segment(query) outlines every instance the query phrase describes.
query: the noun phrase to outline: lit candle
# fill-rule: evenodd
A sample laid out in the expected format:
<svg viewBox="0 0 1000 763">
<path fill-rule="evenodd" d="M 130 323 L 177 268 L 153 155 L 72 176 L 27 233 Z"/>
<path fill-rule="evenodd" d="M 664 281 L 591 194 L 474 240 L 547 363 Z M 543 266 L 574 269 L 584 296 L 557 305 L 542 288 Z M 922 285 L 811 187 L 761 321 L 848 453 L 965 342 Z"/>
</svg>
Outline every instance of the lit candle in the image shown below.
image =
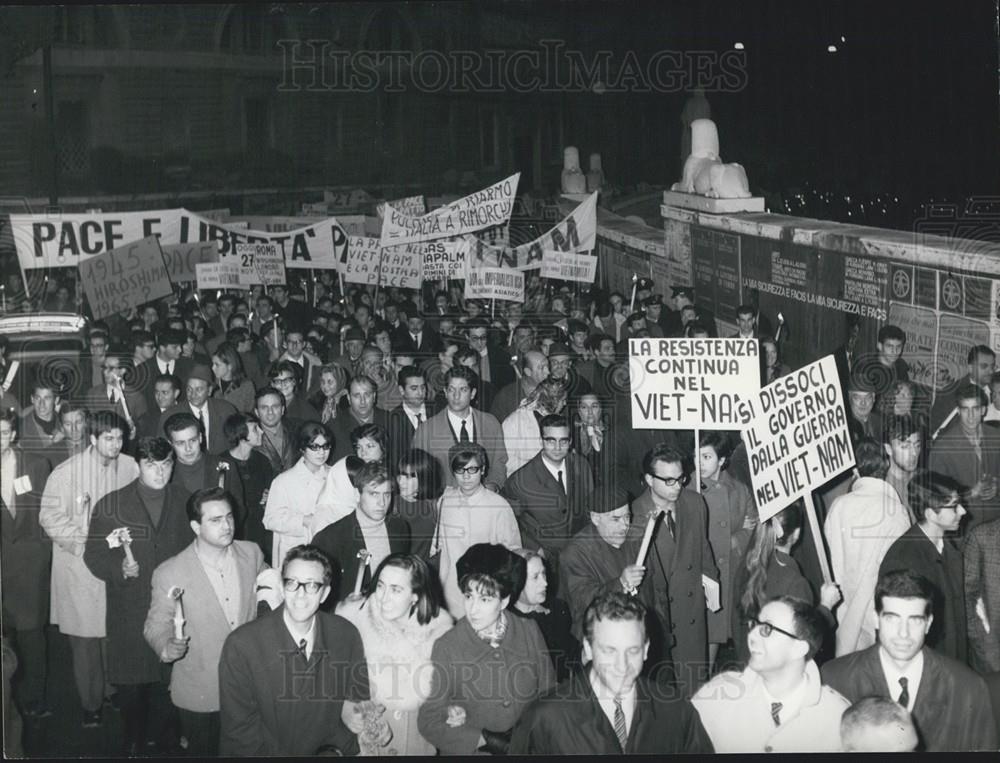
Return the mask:
<svg viewBox="0 0 1000 763">
<path fill-rule="evenodd" d="M 174 614 L 173 618 L 174 634 L 174 638 L 178 640 L 184 639 L 184 627 L 185 621 L 182 601 L 183 589 L 177 586 L 172 586 L 168 592 L 168 597 L 174 599 Z"/>
<path fill-rule="evenodd" d="M 632 289 L 630 303 L 629 313 L 634 312 L 634 304 L 636 296 L 637 290 L 637 283 L 638 279 L 637 274 L 634 273 L 632 279 Z"/>
<path fill-rule="evenodd" d="M 644 565 L 645 559 L 647 555 L 657 521 L 663 513 L 663 510 L 657 509 L 649 518 L 639 552 L 636 561 L 636 565 L 640 566 Z"/>
<path fill-rule="evenodd" d="M 230 468 L 230 463 L 221 460 L 217 466 L 219 474 L 218 481 L 218 487 L 222 490 L 225 486 L 225 481 L 227 473 Z"/>
<path fill-rule="evenodd" d="M 363 549 L 357 552 L 357 558 L 360 560 L 353 593 L 356 596 L 360 595 L 364 577 L 365 570 L 371 558 L 371 554 L 366 550 Z"/>
</svg>

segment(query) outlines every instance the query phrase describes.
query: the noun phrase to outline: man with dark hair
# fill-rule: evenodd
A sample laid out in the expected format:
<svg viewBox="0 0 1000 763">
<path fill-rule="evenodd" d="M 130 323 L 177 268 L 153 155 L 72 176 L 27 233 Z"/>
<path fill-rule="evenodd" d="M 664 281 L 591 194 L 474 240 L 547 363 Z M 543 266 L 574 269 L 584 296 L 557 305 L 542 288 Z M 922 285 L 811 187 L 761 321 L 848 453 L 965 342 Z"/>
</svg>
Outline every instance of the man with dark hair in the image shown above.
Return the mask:
<svg viewBox="0 0 1000 763">
<path fill-rule="evenodd" d="M 413 306 L 412 311 L 407 305 L 406 314 L 407 318 L 405 327 L 401 326 L 396 329 L 392 338 L 393 347 L 417 358 L 431 357 L 440 351 L 440 337 L 430 326 L 426 325 L 423 314 Z"/>
<path fill-rule="evenodd" d="M 152 410 L 155 406 L 155 401 L 153 397 L 153 384 L 156 378 L 164 374 L 172 374 L 182 381 L 186 381 L 194 365 L 192 360 L 181 356 L 182 347 L 186 340 L 185 332 L 173 329 L 165 329 L 157 334 L 157 348 L 155 356 L 137 369 L 137 377 L 141 384 L 140 391 L 144 392 L 146 399 L 147 409 Z"/>
<path fill-rule="evenodd" d="M 447 407 L 420 425 L 412 440 L 412 447 L 427 451 L 439 461 L 447 485 L 454 485 L 455 481 L 449 462 L 448 450 L 456 443 L 472 442 L 480 444 L 485 450 L 490 464 L 487 486 L 499 491 L 507 477 L 507 465 L 508 457 L 500 424 L 493 415 L 473 409 L 471 403 L 476 394 L 478 376 L 473 370 L 463 366 L 450 368 L 445 374 L 444 378 Z"/>
<path fill-rule="evenodd" d="M 311 756 L 330 744 L 342 755 L 356 755 L 360 751 L 356 735 L 365 727 L 357 704 L 370 699 L 367 667 L 361 638 L 354 626 L 339 616 L 318 610 L 330 594 L 333 569 L 325 553 L 314 545 L 292 547 L 285 558 L 281 572 L 285 594 L 283 606 L 235 629 L 224 642 L 219 665 L 220 716 L 220 755 L 236 757 Z"/>
<path fill-rule="evenodd" d="M 146 410 L 145 414 L 136 422 L 138 438 L 162 436 L 162 414 L 176 406 L 181 395 L 181 380 L 171 374 L 161 374 L 153 381 L 153 394 L 154 406 Z"/>
<path fill-rule="evenodd" d="M 252 542 L 235 540 L 234 500 L 224 489 L 215 487 L 196 492 L 187 502 L 187 520 L 195 537 L 189 546 L 156 567 L 151 580 L 152 595 L 142 631 L 146 642 L 162 663 L 170 664 L 170 698 L 179 715 L 181 732 L 188 741 L 187 754 L 210 757 L 218 754 L 219 732 L 219 662 L 224 641 L 232 631 L 255 617 L 257 608 L 256 576 L 267 569 L 260 549 Z M 177 639 L 174 622 L 175 603 L 170 590 L 181 588 L 186 636 Z"/>
<path fill-rule="evenodd" d="M 898 416 L 890 415 L 885 420 L 883 426 L 883 449 L 888 458 L 888 469 L 884 480 L 895 489 L 900 501 L 906 506 L 909 521 L 911 524 L 917 520 L 908 506 L 908 486 L 914 473 L 919 466 L 923 449 L 925 432 L 914 417 L 909 415 Z"/>
<path fill-rule="evenodd" d="M 409 449 L 413 438 L 419 426 L 437 411 L 431 409 L 427 401 L 427 384 L 424 372 L 416 366 L 408 365 L 399 370 L 397 377 L 398 389 L 402 402 L 396 407 L 389 411 L 387 424 L 388 444 L 387 465 L 390 471 L 395 471 L 399 457 Z"/>
<path fill-rule="evenodd" d="M 736 316 L 737 332 L 731 336 L 738 338 L 750 339 L 759 338 L 757 323 L 757 312 L 753 305 L 747 304 L 740 304 L 736 310 Z"/>
<path fill-rule="evenodd" d="M 83 398 L 91 411 L 105 410 L 114 412 L 126 420 L 130 428 L 129 437 L 134 439 L 137 434 L 139 422 L 143 420 L 148 410 L 147 400 L 141 393 L 132 391 L 133 376 L 138 372 L 131 365 L 131 359 L 125 355 L 110 351 L 105 357 L 102 365 L 103 381 L 101 385 L 87 390 Z"/>
<path fill-rule="evenodd" d="M 83 559 L 92 574 L 105 583 L 107 595 L 107 619 L 109 680 L 116 686 L 124 725 L 125 752 L 130 756 L 149 751 L 151 745 L 160 753 L 171 752 L 173 741 L 168 738 L 170 714 L 165 670 L 143 639 L 143 627 L 151 599 L 151 579 L 156 567 L 185 547 L 193 535 L 184 509 L 189 493 L 180 486 L 169 484 L 174 464 L 174 454 L 169 444 L 163 438 L 145 438 L 137 443 L 136 456 L 140 475 L 137 481 L 102 498 L 94 507 Z"/>
<path fill-rule="evenodd" d="M 968 627 L 970 665 L 983 675 L 1000 671 L 1000 520 L 992 520 L 979 525 L 969 532 L 963 550 L 965 599 Z M 995 708 L 1000 720 L 1000 706 Z"/>
<path fill-rule="evenodd" d="M 712 743 L 691 703 L 683 698 L 668 698 L 645 678 L 639 677 L 651 646 L 645 625 L 648 610 L 641 601 L 621 591 L 610 591 L 599 596 L 589 605 L 584 618 L 584 661 L 590 663 L 589 670 L 565 680 L 550 694 L 539 698 L 525 710 L 513 730 L 509 754 L 562 755 L 714 753 Z"/>
<path fill-rule="evenodd" d="M 964 665 L 927 647 L 925 639 L 933 624 L 934 586 L 928 579 L 910 570 L 895 570 L 881 575 L 875 591 L 875 609 L 878 614 L 878 643 L 864 650 L 843 656 L 824 664 L 822 671 L 824 681 L 852 701 L 871 696 L 886 697 L 896 701 L 911 713 L 922 744 L 921 751 L 946 752 L 996 750 L 998 741 L 989 694 L 984 680 Z"/>
<path fill-rule="evenodd" d="M 616 391 L 612 376 L 616 368 L 615 340 L 606 334 L 595 334 L 588 339 L 586 345 L 594 357 L 578 366 L 578 373 L 588 381 L 594 391 L 604 402 L 611 402 L 616 396 Z"/>
<path fill-rule="evenodd" d="M 957 392 L 967 385 L 973 385 L 981 389 L 989 400 L 990 392 L 990 380 L 996 371 L 996 354 L 988 345 L 975 345 L 969 351 L 967 357 L 967 375 L 954 385 L 955 394 L 944 390 L 938 393 L 931 411 L 929 429 L 933 441 L 959 415 L 958 407 Z"/>
<path fill-rule="evenodd" d="M 589 381 L 576 370 L 574 354 L 568 345 L 561 342 L 555 342 L 550 346 L 548 355 L 549 369 L 549 379 L 559 381 L 565 386 L 569 403 L 573 404 L 582 396 L 592 391 Z"/>
<path fill-rule="evenodd" d="M 852 372 L 864 378 L 875 390 L 877 400 L 880 404 L 884 397 L 891 392 L 896 382 L 909 380 L 909 366 L 902 357 L 906 341 L 906 334 L 900 327 L 888 323 L 879 329 L 876 346 L 878 351 L 857 358 Z"/>
<path fill-rule="evenodd" d="M 262 433 L 261 444 L 253 447 L 267 458 L 275 475 L 289 469 L 297 462 L 299 455 L 295 447 L 294 438 L 295 433 L 285 417 L 285 399 L 283 393 L 272 387 L 266 386 L 256 391 L 254 413 L 260 422 Z"/>
<path fill-rule="evenodd" d="M 821 683 L 819 671 L 813 659 L 822 644 L 826 626 L 822 615 L 810 603 L 783 595 L 767 602 L 750 624 L 748 639 L 750 657 L 748 665 L 742 672 L 728 671 L 717 675 L 697 692 L 692 701 L 718 753 L 757 753 L 766 752 L 789 753 L 833 752 L 840 750 L 840 719 L 849 702 L 835 690 Z"/>
<path fill-rule="evenodd" d="M 376 407 L 377 395 L 377 385 L 372 379 L 364 375 L 359 375 L 352 379 L 348 385 L 347 410 L 341 410 L 328 427 L 334 439 L 334 449 L 331 458 L 333 462 L 354 453 L 350 437 L 350 432 L 363 424 L 373 423 L 388 432 L 388 412 Z"/>
<path fill-rule="evenodd" d="M 689 480 L 684 468 L 684 456 L 670 445 L 659 445 L 648 452 L 643 459 L 643 470 L 646 489 L 632 504 L 633 518 L 629 536 L 641 541 L 651 517 L 661 514 L 645 563 L 654 589 L 656 610 L 669 612 L 673 644 L 671 649 L 678 688 L 689 697 L 707 678 L 707 600 L 714 589 L 713 611 L 718 609 L 719 575 L 707 536 L 707 507 L 703 498 L 696 492 L 685 487 Z"/>
<path fill-rule="evenodd" d="M 304 372 L 302 367 L 290 360 L 280 360 L 272 364 L 267 375 L 271 386 L 281 392 L 284 398 L 284 415 L 294 430 L 307 421 L 320 420 L 320 413 L 307 399 L 302 381 Z"/>
<path fill-rule="evenodd" d="M 45 485 L 38 523 L 53 542 L 51 589 L 51 622 L 68 636 L 73 659 L 73 672 L 83 712 L 83 727 L 101 726 L 101 709 L 105 687 L 102 659 L 102 642 L 106 635 L 106 598 L 104 582 L 92 574 L 83 560 L 93 508 L 103 497 L 134 482 L 140 473 L 134 459 L 120 456 L 128 427 L 121 417 L 111 411 L 99 411 L 90 418 L 90 448 L 79 455 L 68 459 L 54 469 Z"/>
<path fill-rule="evenodd" d="M 375 462 L 363 465 L 351 480 L 361 496 L 356 510 L 324 528 L 313 536 L 312 543 L 326 553 L 335 567 L 339 567 L 328 608 L 331 612 L 333 607 L 349 593 L 348 587 L 355 579 L 354 574 L 360 566 L 364 567 L 363 585 L 367 585 L 381 561 L 391 553 L 409 553 L 411 533 L 407 520 L 388 513 L 391 508 L 394 484 L 383 464 Z M 359 555 L 364 550 L 370 557 L 362 559 Z"/>
<path fill-rule="evenodd" d="M 228 463 L 230 471 L 235 470 L 242 485 L 242 493 L 234 495 L 239 508 L 236 513 L 246 516 L 243 532 L 244 538 L 255 543 L 260 547 L 266 562 L 270 564 L 273 539 L 271 532 L 264 527 L 263 520 L 267 494 L 275 473 L 266 456 L 259 450 L 263 441 L 263 431 L 256 415 L 237 413 L 226 419 L 223 426 L 230 449 L 219 458 L 220 463 Z"/>
<path fill-rule="evenodd" d="M 504 349 L 491 345 L 489 337 L 489 323 L 483 318 L 476 318 L 465 323 L 465 330 L 469 346 L 479 354 L 479 365 L 474 369 L 483 380 L 492 384 L 498 389 L 502 388 L 514 380 L 514 373 L 509 355 Z"/>
<path fill-rule="evenodd" d="M 989 397 L 975 384 L 965 384 L 955 392 L 957 416 L 939 435 L 931 445 L 928 463 L 930 469 L 952 478 L 962 486 L 968 505 L 969 519 L 967 523 L 967 530 L 983 522 L 999 517 L 996 504 L 997 481 L 1000 476 L 1000 430 L 982 425 Z"/>
<path fill-rule="evenodd" d="M 886 480 L 889 452 L 900 453 L 900 440 L 893 440 L 891 445 L 881 446 L 873 440 L 862 439 L 855 448 L 855 457 L 860 477 L 853 483 L 850 492 L 833 501 L 824 523 L 824 534 L 830 549 L 831 572 L 841 588 L 843 601 L 837 608 L 836 655 L 841 655 L 865 648 L 875 643 L 876 618 L 873 605 L 873 595 L 879 567 L 891 544 L 910 528 L 908 512 L 895 490 Z M 906 450 L 906 458 L 920 454 L 918 448 Z"/>
<path fill-rule="evenodd" d="M 560 551 L 565 548 L 570 539 L 587 524 L 587 506 L 591 500 L 594 489 L 594 479 L 589 463 L 581 456 L 570 451 L 572 441 L 568 422 L 563 415 L 551 414 L 542 417 L 538 424 L 541 435 L 542 449 L 508 478 L 501 491 L 515 513 L 525 548 L 541 551 L 550 565 L 554 577 L 558 580 Z"/>
<path fill-rule="evenodd" d="M 841 738 L 843 751 L 859 753 L 916 752 L 919 742 L 917 732 L 909 712 L 897 702 L 884 697 L 867 697 L 853 703 L 844 713 L 841 720 Z"/>
<path fill-rule="evenodd" d="M 21 449 L 34 453 L 40 453 L 54 446 L 62 440 L 64 435 L 59 422 L 58 411 L 60 400 L 60 390 L 54 383 L 41 379 L 37 379 L 32 383 L 31 409 L 23 414 L 18 426 Z"/>
</svg>

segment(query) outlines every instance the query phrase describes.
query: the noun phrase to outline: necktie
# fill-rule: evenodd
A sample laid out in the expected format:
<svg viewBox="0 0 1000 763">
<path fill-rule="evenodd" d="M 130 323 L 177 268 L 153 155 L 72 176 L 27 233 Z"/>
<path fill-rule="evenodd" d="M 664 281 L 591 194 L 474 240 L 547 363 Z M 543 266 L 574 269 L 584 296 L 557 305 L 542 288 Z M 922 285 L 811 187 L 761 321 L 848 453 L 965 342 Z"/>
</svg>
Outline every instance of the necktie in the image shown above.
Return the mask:
<svg viewBox="0 0 1000 763">
<path fill-rule="evenodd" d="M 166 373 L 169 374 L 173 374 L 173 363 L 169 361 L 166 365 Z"/>
<path fill-rule="evenodd" d="M 459 441 L 463 443 L 467 443 L 471 441 L 466 427 L 466 421 L 462 420 Z"/>
<path fill-rule="evenodd" d="M 676 525 L 673 511 L 666 511 L 666 517 L 668 529 L 672 539 L 676 539 Z"/>
<path fill-rule="evenodd" d="M 566 493 L 566 487 L 563 478 L 563 470 L 558 470 L 557 473 L 557 480 L 559 483 L 561 492 L 565 497 Z"/>
<path fill-rule="evenodd" d="M 418 411 L 416 415 L 418 425 L 424 422 L 424 420 L 423 411 Z"/>
<path fill-rule="evenodd" d="M 298 642 L 298 646 L 297 650 L 300 655 L 304 658 L 306 657 L 306 653 L 307 641 L 303 638 Z"/>
<path fill-rule="evenodd" d="M 905 708 L 907 708 L 909 703 L 908 680 L 906 677 L 900 677 L 899 682 L 901 687 L 901 691 L 898 698 L 898 703 Z"/>
<path fill-rule="evenodd" d="M 625 716 L 622 708 L 621 699 L 615 696 L 614 701 L 614 729 L 622 750 L 624 752 L 626 747 L 628 735 L 626 725 Z"/>
<path fill-rule="evenodd" d="M 780 726 L 780 718 L 779 713 L 783 706 L 781 702 L 771 702 L 771 716 L 775 726 Z"/>
<path fill-rule="evenodd" d="M 109 388 L 108 395 L 108 399 L 111 404 L 115 404 L 115 398 L 113 390 Z"/>
</svg>

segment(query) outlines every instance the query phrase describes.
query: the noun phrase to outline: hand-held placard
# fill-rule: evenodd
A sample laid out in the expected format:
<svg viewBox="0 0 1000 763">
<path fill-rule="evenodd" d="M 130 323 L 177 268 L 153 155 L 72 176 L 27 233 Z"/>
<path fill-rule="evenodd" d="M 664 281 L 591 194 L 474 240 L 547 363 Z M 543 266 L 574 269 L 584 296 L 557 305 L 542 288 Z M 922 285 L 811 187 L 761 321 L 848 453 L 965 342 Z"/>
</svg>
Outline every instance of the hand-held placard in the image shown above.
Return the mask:
<svg viewBox="0 0 1000 763">
<path fill-rule="evenodd" d="M 174 639 L 181 640 L 184 638 L 184 627 L 185 621 L 183 609 L 182 598 L 184 590 L 178 586 L 172 586 L 168 591 L 167 596 L 175 601 L 173 621 L 174 633 Z"/>
<path fill-rule="evenodd" d="M 365 570 L 369 563 L 372 556 L 372 554 L 363 548 L 357 552 L 357 557 L 359 560 L 359 564 L 353 593 L 356 595 L 360 595 L 364 577 Z"/>
<path fill-rule="evenodd" d="M 130 547 L 132 540 L 130 536 L 130 530 L 126 527 L 121 527 L 112 531 L 106 538 L 109 548 L 114 548 L 123 547 L 126 559 L 130 565 L 136 563 Z M 89 495 L 85 495 L 85 503 L 90 501 Z"/>
<path fill-rule="evenodd" d="M 225 482 L 226 476 L 230 468 L 230 464 L 224 461 L 220 461 L 217 468 L 219 474 L 218 481 L 218 487 L 221 489 L 225 487 Z"/>
</svg>

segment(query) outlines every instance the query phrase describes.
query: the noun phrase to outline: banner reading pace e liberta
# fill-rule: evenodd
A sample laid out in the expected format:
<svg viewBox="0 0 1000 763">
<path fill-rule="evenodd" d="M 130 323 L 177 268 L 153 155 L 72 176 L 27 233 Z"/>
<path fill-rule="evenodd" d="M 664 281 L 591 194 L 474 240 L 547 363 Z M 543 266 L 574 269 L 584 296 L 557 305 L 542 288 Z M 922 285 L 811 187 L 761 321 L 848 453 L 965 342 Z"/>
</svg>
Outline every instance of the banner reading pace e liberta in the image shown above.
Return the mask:
<svg viewBox="0 0 1000 763">
<path fill-rule="evenodd" d="M 337 270 L 338 257 L 347 246 L 348 234 L 336 219 L 332 217 L 294 230 L 269 232 L 249 230 L 211 220 L 184 209 L 139 212 L 11 215 L 11 228 L 20 265 L 23 270 L 51 267 L 75 267 L 85 260 L 128 243 L 156 235 L 161 245 L 215 242 L 222 257 L 234 253 L 236 245 L 250 243 L 276 243 L 282 250 L 287 268 Z"/>
<path fill-rule="evenodd" d="M 385 207 L 381 234 L 381 244 L 387 246 L 426 241 L 468 234 L 486 228 L 506 224 L 511 216 L 520 173 L 517 173 L 484 189 L 457 200 L 428 214 L 416 217 L 405 214 L 390 206 Z"/>
</svg>

